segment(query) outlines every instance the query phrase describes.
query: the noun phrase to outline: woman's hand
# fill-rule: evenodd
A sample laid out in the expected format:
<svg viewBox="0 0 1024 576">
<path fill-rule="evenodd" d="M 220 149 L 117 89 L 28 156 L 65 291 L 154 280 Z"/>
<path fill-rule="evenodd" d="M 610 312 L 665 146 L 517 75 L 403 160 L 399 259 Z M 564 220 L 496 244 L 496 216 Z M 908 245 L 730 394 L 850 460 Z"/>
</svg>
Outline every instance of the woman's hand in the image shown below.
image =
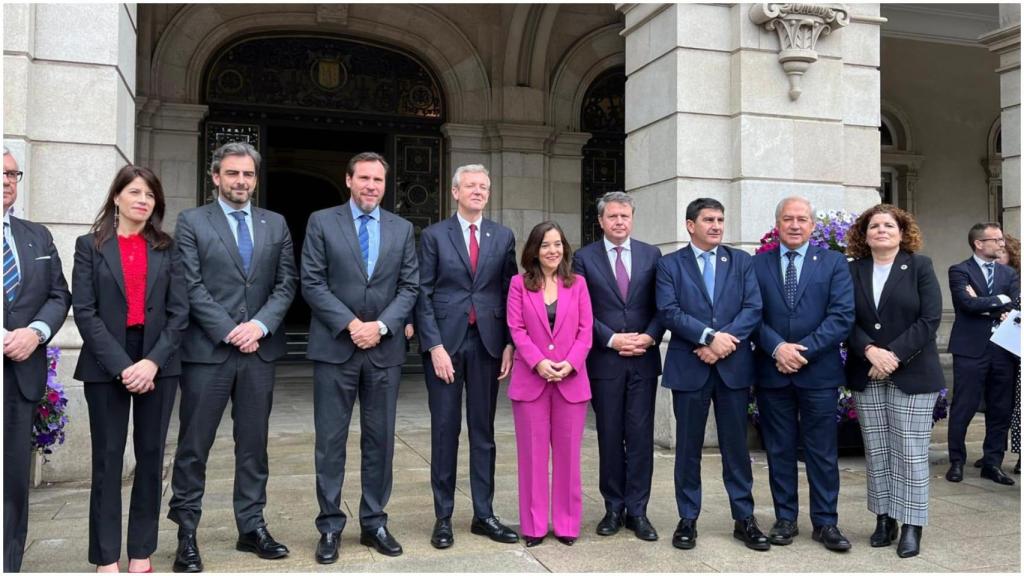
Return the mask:
<svg viewBox="0 0 1024 576">
<path fill-rule="evenodd" d="M 889 376 L 898 368 L 899 362 L 898 358 L 890 351 L 876 346 L 869 346 L 865 352 L 865 356 L 871 364 L 875 371 L 885 376 Z"/>
<path fill-rule="evenodd" d="M 549 382 L 559 382 L 562 378 L 559 372 L 555 367 L 555 363 L 548 359 L 542 360 L 536 365 L 535 370 L 538 374 L 540 376 Z"/>
<path fill-rule="evenodd" d="M 155 389 L 154 379 L 158 371 L 158 366 L 152 361 L 148 359 L 142 359 L 124 370 L 121 374 L 121 379 L 122 383 L 130 393 L 143 394 Z"/>
</svg>

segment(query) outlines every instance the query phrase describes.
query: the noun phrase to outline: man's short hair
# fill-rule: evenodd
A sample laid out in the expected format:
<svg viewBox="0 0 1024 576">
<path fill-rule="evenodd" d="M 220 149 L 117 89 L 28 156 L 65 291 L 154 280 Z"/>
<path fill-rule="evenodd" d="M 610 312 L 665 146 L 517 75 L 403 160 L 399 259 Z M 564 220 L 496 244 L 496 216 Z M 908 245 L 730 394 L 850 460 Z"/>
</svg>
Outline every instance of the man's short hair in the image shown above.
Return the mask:
<svg viewBox="0 0 1024 576">
<path fill-rule="evenodd" d="M 460 184 L 460 178 L 463 173 L 482 173 L 489 177 L 489 171 L 481 164 L 469 164 L 467 165 L 459 166 L 455 171 L 452 178 L 452 188 L 458 188 Z"/>
<path fill-rule="evenodd" d="M 981 239 L 985 235 L 985 231 L 992 228 L 1002 230 L 1001 225 L 997 222 L 980 222 L 972 226 L 968 234 L 968 238 L 969 246 L 973 252 L 975 248 L 974 242 Z"/>
<path fill-rule="evenodd" d="M 210 174 L 218 174 L 222 162 L 225 157 L 232 156 L 248 156 L 253 160 L 256 173 L 259 174 L 261 159 L 259 152 L 249 143 L 239 141 L 225 144 L 218 148 L 213 154 L 211 159 Z"/>
<path fill-rule="evenodd" d="M 686 210 L 686 221 L 696 221 L 701 211 L 707 209 L 719 211 L 724 215 L 725 209 L 723 205 L 717 200 L 710 198 L 697 198 L 689 203 Z"/>
<path fill-rule="evenodd" d="M 346 174 L 350 177 L 354 175 L 354 170 L 357 163 L 364 162 L 379 162 L 387 173 L 389 169 L 389 165 L 382 155 L 374 152 L 364 152 L 357 154 L 350 159 L 346 168 Z"/>
<path fill-rule="evenodd" d="M 598 215 L 599 217 L 603 217 L 605 207 L 610 203 L 617 203 L 629 206 L 631 210 L 631 214 L 635 213 L 635 204 L 632 196 L 622 191 L 611 191 L 604 194 L 599 200 L 597 205 Z"/>
<path fill-rule="evenodd" d="M 781 215 L 782 211 L 787 204 L 795 202 L 800 202 L 805 204 L 808 208 L 812 219 L 814 218 L 815 211 L 813 205 L 810 200 L 804 197 L 795 195 L 781 199 L 777 205 L 775 211 L 775 218 L 777 222 Z"/>
</svg>

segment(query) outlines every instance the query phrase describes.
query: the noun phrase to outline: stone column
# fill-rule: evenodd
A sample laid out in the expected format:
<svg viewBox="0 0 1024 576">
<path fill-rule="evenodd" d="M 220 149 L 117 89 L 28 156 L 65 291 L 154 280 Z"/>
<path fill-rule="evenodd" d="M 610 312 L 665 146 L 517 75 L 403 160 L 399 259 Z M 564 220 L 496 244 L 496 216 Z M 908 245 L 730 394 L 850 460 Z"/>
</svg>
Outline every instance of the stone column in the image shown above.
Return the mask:
<svg viewBox="0 0 1024 576">
<path fill-rule="evenodd" d="M 582 208 L 581 201 L 582 171 L 581 167 L 582 149 L 591 138 L 590 133 L 568 132 L 561 132 L 549 142 L 549 157 L 547 178 L 548 202 L 546 209 L 550 218 L 557 221 L 562 227 L 571 245 L 575 250 L 581 248 L 582 228 Z M 525 242 L 525 237 L 519 243 Z"/>
<path fill-rule="evenodd" d="M 164 230 L 174 231 L 177 216 L 181 211 L 197 206 L 196 191 L 200 189 L 203 183 L 199 178 L 205 178 L 206 168 L 198 166 L 201 142 L 200 133 L 201 122 L 208 113 L 208 106 L 202 105 L 173 103 L 139 98 L 137 104 L 139 155 L 139 163 L 153 169 L 160 179 L 164 189 L 167 207 L 164 223 Z"/>
<path fill-rule="evenodd" d="M 547 143 L 553 131 L 549 126 L 499 123 L 487 125 L 485 133 L 490 151 L 490 164 L 492 191 L 490 203 L 492 218 L 510 228 L 514 233 L 517 240 L 517 250 L 521 250 L 526 237 L 533 226 L 547 218 L 550 214 L 546 181 L 548 169 Z"/>
<path fill-rule="evenodd" d="M 996 71 L 1000 78 L 1001 125 L 1002 133 L 1002 161 L 1003 215 L 1005 230 L 1016 233 L 1021 229 L 1020 210 L 1020 185 L 1021 163 L 1020 132 L 1021 128 L 1020 97 L 1021 78 L 1020 69 L 1020 4 L 1000 4 L 1000 29 L 985 35 L 979 39 L 990 51 L 999 55 L 999 67 Z"/>
<path fill-rule="evenodd" d="M 626 62 L 626 189 L 634 194 L 644 223 L 635 230 L 638 238 L 656 244 L 667 254 L 689 241 L 684 225 L 686 204 L 700 196 L 719 198 L 726 208 L 726 243 L 752 250 L 772 224 L 776 201 L 793 193 L 809 197 L 819 209 L 859 210 L 878 202 L 880 144 L 878 139 L 879 111 L 879 5 L 786 5 L 627 4 L 618 6 L 625 16 Z M 656 440 L 663 445 L 675 445 L 670 394 L 661 389 L 656 416 Z M 808 29 L 791 35 L 782 33 L 797 25 Z M 709 422 L 709 442 L 715 434 Z"/>
<path fill-rule="evenodd" d="M 26 175 L 19 188 L 18 214 L 50 227 L 67 275 L 70 283 L 75 237 L 86 232 L 101 204 L 116 170 L 134 159 L 134 136 L 137 15 L 135 4 L 5 4 L 4 9 L 4 94 L 5 144 L 13 151 Z M 42 469 L 44 481 L 80 480 L 90 477 L 88 418 L 82 384 L 71 379 L 82 343 L 70 317 L 52 344 L 63 349 L 57 378 L 67 387 L 69 420 L 65 444 L 57 448 Z M 134 466 L 131 450 L 126 456 L 125 470 Z"/>
</svg>

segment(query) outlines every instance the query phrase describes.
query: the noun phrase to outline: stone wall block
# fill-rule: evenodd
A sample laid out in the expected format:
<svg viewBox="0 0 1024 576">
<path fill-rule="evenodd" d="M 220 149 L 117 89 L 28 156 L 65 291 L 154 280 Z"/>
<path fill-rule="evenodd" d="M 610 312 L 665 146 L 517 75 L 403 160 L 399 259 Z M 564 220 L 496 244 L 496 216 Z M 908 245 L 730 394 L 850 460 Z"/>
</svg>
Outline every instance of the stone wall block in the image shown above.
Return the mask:
<svg viewBox="0 0 1024 576">
<path fill-rule="evenodd" d="M 878 69 L 856 66 L 842 66 L 842 80 L 840 89 L 842 100 L 842 117 L 844 124 L 874 127 L 880 126 L 880 75 Z"/>
<path fill-rule="evenodd" d="M 880 186 L 880 173 L 879 168 L 881 160 L 880 155 L 879 134 L 877 128 L 873 127 L 845 126 L 843 137 L 843 158 L 845 162 L 845 184 L 854 186 L 875 187 Z"/>
<path fill-rule="evenodd" d="M 675 4 L 677 15 L 674 19 L 676 24 L 678 42 L 677 46 L 705 50 L 713 50 L 727 52 L 733 49 L 731 7 L 726 5 L 695 4 Z"/>
<path fill-rule="evenodd" d="M 843 182 L 843 167 L 839 159 L 844 154 L 843 125 L 837 122 L 793 121 L 793 175 L 796 180 L 807 181 Z M 878 146 L 877 129 L 873 129 L 875 133 L 875 173 L 877 178 L 879 157 L 877 152 Z"/>
<path fill-rule="evenodd" d="M 675 132 L 677 155 L 675 159 L 676 171 L 674 176 L 730 179 L 734 174 L 732 146 L 732 121 L 729 117 L 686 114 L 677 114 L 676 119 L 676 128 Z"/>
<path fill-rule="evenodd" d="M 121 82 L 114 67 L 90 67 L 52 62 L 41 62 L 37 60 L 33 65 L 29 80 L 29 92 L 32 96 L 28 103 L 28 136 L 35 140 L 67 141 L 97 144 L 116 144 L 118 127 L 118 86 Z"/>
<path fill-rule="evenodd" d="M 544 122 L 545 92 L 535 88 L 516 86 L 503 87 L 502 120 L 512 122 Z"/>
<path fill-rule="evenodd" d="M 64 274 L 70 288 L 72 280 L 74 250 L 77 238 L 88 231 L 93 219 L 98 211 L 101 202 L 97 201 L 95 205 L 90 207 L 89 212 L 81 215 L 83 220 L 88 219 L 88 222 L 67 224 L 43 221 L 34 217 L 29 218 L 45 225 L 53 236 L 54 245 L 60 257 Z M 80 348 L 82 341 L 73 322 L 68 322 L 57 336 L 56 344 L 63 348 L 68 347 Z"/>
<path fill-rule="evenodd" d="M 847 212 L 860 213 L 880 202 L 880 195 L 878 189 L 874 187 L 861 187 L 846 185 L 844 189 L 843 207 Z M 823 209 L 815 207 L 819 210 Z"/>
<path fill-rule="evenodd" d="M 841 103 L 843 86 L 842 79 L 843 67 L 840 61 L 833 59 L 819 59 L 802 77 L 803 94 L 796 102 L 789 98 L 790 87 L 788 77 L 778 62 L 777 53 L 745 50 L 732 54 L 732 62 L 738 73 L 733 76 L 739 80 L 733 87 L 738 96 L 733 99 L 734 105 L 733 113 L 750 113 L 807 117 L 839 120 L 842 112 Z"/>
<path fill-rule="evenodd" d="M 760 238 L 775 225 L 774 214 L 776 205 L 784 198 L 796 195 L 805 197 L 811 201 L 816 211 L 825 211 L 845 208 L 847 204 L 846 190 L 843 186 L 814 183 L 783 182 L 747 179 L 735 183 L 732 188 L 739 214 L 743 216 L 742 221 L 736 231 L 737 241 L 749 245 L 759 245 Z M 727 223 L 731 226 L 737 224 L 737 219 L 727 215 Z"/>
<path fill-rule="evenodd" d="M 3 100 L 3 130 L 5 135 L 14 136 L 12 135 L 24 136 L 27 131 L 27 109 L 30 68 L 28 57 L 20 55 L 4 55 L 3 60 L 4 67 Z M 5 10 L 11 6 L 7 5 Z"/>
<path fill-rule="evenodd" d="M 5 53 L 24 53 L 32 58 L 34 50 L 34 12 L 37 5 L 25 3 L 4 3 L 3 8 L 3 48 Z M 7 63 L 5 57 L 5 68 Z"/>
<path fill-rule="evenodd" d="M 880 44 L 879 40 L 880 32 L 879 25 L 872 23 L 864 23 L 852 22 L 849 26 L 845 27 L 836 35 L 835 39 L 840 41 L 842 48 L 841 53 L 844 63 L 851 65 L 857 65 L 869 67 L 878 67 L 880 63 Z"/>
<path fill-rule="evenodd" d="M 625 188 L 629 190 L 672 177 L 675 173 L 674 169 L 677 159 L 676 116 L 671 116 L 627 134 L 624 153 L 626 170 L 625 177 Z"/>
<path fill-rule="evenodd" d="M 675 22 L 678 5 L 636 4 L 625 14 L 626 74 L 631 75 L 639 68 L 677 47 Z M 651 18 L 645 23 L 634 29 L 638 21 Z"/>
<path fill-rule="evenodd" d="M 627 134 L 647 125 L 665 118 L 676 112 L 676 103 L 677 84 L 680 79 L 677 61 L 679 57 L 678 50 L 666 54 L 629 76 L 625 89 L 626 99 L 630 104 L 626 109 L 625 130 Z"/>
<path fill-rule="evenodd" d="M 1003 159 L 1002 171 L 1003 183 L 1003 204 L 1004 208 L 1021 206 L 1020 188 L 1021 180 L 1021 167 L 1020 156 Z M 1007 226 L 1006 229 L 1019 232 L 1022 229 L 1018 226 L 1014 227 Z"/>
<path fill-rule="evenodd" d="M 134 98 L 136 90 L 136 61 L 137 57 L 136 44 L 137 34 L 134 20 L 128 10 L 128 5 L 119 5 L 118 17 L 117 65 L 129 93 Z M 135 5 L 131 5 L 133 10 Z M 133 120 L 130 124 L 134 124 Z"/>
<path fill-rule="evenodd" d="M 32 219 L 44 223 L 91 224 L 103 200 L 115 173 L 126 161 L 111 147 L 36 141 L 32 147 L 32 185 L 34 192 L 29 209 Z M 53 198 L 60 198 L 60 202 L 54 202 Z"/>
<path fill-rule="evenodd" d="M 125 9 L 119 4 L 40 4 L 36 6 L 35 58 L 117 66 L 119 58 L 120 19 Z"/>
<path fill-rule="evenodd" d="M 1006 71 L 1000 74 L 1000 107 L 1005 108 L 1020 104 L 1021 80 L 1021 72 L 1019 66 L 1015 69 Z"/>
<path fill-rule="evenodd" d="M 131 91 L 125 83 L 120 81 L 115 84 L 116 96 L 116 118 L 112 121 L 116 129 L 116 146 L 128 162 L 135 162 L 135 144 L 136 140 L 135 119 L 135 102 Z"/>
<path fill-rule="evenodd" d="M 793 179 L 794 153 L 793 149 L 794 127 L 790 119 L 744 115 L 734 119 L 733 123 L 738 151 L 737 175 L 746 178 L 770 178 Z"/>
<path fill-rule="evenodd" d="M 677 92 L 674 111 L 722 115 L 731 114 L 731 59 L 728 53 L 702 50 L 680 49 L 675 51 L 676 57 L 676 69 L 671 77 L 678 79 L 677 85 L 669 87 Z M 670 82 L 670 76 L 658 80 L 666 84 Z"/>
<path fill-rule="evenodd" d="M 1018 101 L 1017 105 L 1003 109 L 1001 114 L 1002 146 L 1002 153 L 1003 157 L 1020 156 L 1021 152 L 1020 146 L 1021 130 L 1021 108 Z"/>
</svg>

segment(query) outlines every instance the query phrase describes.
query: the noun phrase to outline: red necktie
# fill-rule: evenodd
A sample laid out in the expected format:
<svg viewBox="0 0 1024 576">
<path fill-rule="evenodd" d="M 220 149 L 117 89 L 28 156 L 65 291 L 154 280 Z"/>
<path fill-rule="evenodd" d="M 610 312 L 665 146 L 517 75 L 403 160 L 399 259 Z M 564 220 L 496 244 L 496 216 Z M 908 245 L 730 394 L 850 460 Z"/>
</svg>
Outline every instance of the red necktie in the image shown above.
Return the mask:
<svg viewBox="0 0 1024 576">
<path fill-rule="evenodd" d="M 479 246 L 476 235 L 476 224 L 470 224 L 469 229 L 469 254 L 471 270 L 474 276 L 477 270 L 479 255 Z M 475 307 L 471 306 L 469 313 L 469 324 L 474 325 L 477 319 Z"/>
</svg>

